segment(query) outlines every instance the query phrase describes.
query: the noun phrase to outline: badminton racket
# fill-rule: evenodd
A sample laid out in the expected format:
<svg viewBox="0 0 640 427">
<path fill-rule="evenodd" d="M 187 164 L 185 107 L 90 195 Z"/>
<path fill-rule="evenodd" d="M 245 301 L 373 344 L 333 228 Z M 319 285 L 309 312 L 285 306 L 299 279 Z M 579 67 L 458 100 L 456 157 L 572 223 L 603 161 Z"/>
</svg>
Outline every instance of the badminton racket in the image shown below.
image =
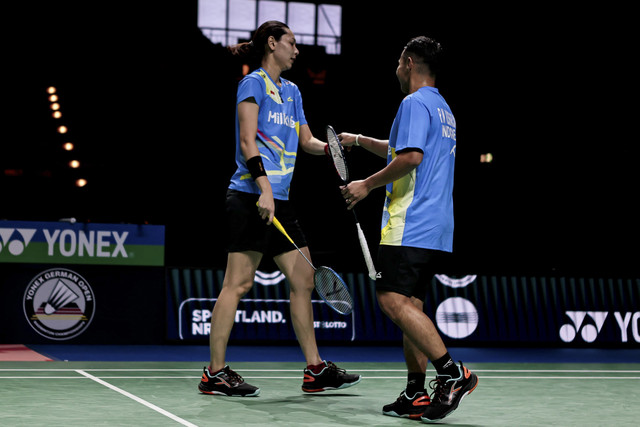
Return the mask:
<svg viewBox="0 0 640 427">
<path fill-rule="evenodd" d="M 328 125 L 326 129 L 329 151 L 335 167 L 338 174 L 345 185 L 350 182 L 348 169 L 346 163 L 343 148 L 333 127 Z M 355 210 L 352 209 L 357 229 L 359 241 L 368 271 L 368 275 L 372 280 L 376 280 L 376 272 L 366 239 L 363 232 L 357 217 Z"/>
<path fill-rule="evenodd" d="M 320 296 L 332 309 L 341 314 L 346 315 L 350 314 L 353 310 L 353 300 L 344 280 L 332 269 L 325 266 L 315 267 L 299 248 L 285 230 L 274 215 L 272 222 L 277 229 L 288 239 L 307 262 L 314 269 L 314 285 L 317 292 Z"/>
</svg>

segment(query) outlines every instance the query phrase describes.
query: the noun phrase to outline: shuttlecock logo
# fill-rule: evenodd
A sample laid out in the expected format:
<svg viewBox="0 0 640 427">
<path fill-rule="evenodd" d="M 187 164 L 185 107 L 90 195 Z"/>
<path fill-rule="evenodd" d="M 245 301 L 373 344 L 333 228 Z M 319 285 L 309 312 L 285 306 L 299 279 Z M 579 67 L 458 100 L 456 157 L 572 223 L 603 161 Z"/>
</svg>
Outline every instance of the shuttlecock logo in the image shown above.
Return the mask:
<svg viewBox="0 0 640 427">
<path fill-rule="evenodd" d="M 76 300 L 80 297 L 70 289 L 62 280 L 58 280 L 46 303 L 44 307 L 44 314 L 49 315 L 56 313 L 59 309 Z"/>
<path fill-rule="evenodd" d="M 25 292 L 23 302 L 25 316 L 32 327 L 37 333 L 47 338 L 55 340 L 65 340 L 73 338 L 84 332 L 89 325 L 93 317 L 95 309 L 95 300 L 93 292 L 88 282 L 75 271 L 59 268 L 42 272 L 32 279 Z"/>
</svg>

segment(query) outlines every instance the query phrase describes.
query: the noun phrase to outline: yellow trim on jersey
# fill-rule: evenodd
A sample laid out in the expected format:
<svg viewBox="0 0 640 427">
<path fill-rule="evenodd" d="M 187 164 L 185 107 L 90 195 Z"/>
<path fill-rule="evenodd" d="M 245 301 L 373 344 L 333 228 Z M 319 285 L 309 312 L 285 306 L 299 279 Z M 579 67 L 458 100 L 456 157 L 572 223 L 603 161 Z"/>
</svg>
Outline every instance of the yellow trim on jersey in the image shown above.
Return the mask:
<svg viewBox="0 0 640 427">
<path fill-rule="evenodd" d="M 387 202 L 384 208 L 387 212 L 389 220 L 385 226 L 381 231 L 381 244 L 396 246 L 401 245 L 405 227 L 405 222 L 407 211 L 413 200 L 415 188 L 415 184 L 416 170 L 414 169 L 408 174 L 392 183 L 392 192 L 386 192 Z M 396 156 L 395 149 L 391 148 L 392 161 Z"/>
<path fill-rule="evenodd" d="M 285 144 L 280 138 L 274 135 L 273 137 L 272 135 L 273 140 L 279 144 L 280 144 L 280 151 L 283 153 L 280 155 L 284 155 L 292 157 L 297 157 L 297 152 L 289 152 L 285 150 L 284 149 L 286 145 Z"/>
<path fill-rule="evenodd" d="M 262 77 L 265 82 L 266 86 L 266 94 L 273 100 L 278 104 L 284 103 L 279 94 L 279 89 L 275 83 L 271 79 L 263 69 L 259 69 L 257 73 Z"/>
<path fill-rule="evenodd" d="M 289 152 L 284 149 L 285 143 L 281 139 L 274 135 L 270 141 L 260 141 L 263 142 L 268 143 L 273 147 L 274 147 L 279 154 L 280 158 L 279 160 L 280 170 L 274 170 L 266 169 L 265 172 L 269 175 L 284 176 L 293 173 L 294 169 L 294 165 L 287 166 L 285 162 L 285 156 L 295 158 L 292 160 L 294 163 L 298 153 L 294 152 Z M 251 178 L 251 173 L 240 176 L 240 179 L 243 180 Z M 267 158 L 264 154 L 260 153 L 262 157 Z"/>
<path fill-rule="evenodd" d="M 289 152 L 284 149 L 285 145 L 283 141 L 274 135 L 272 137 L 276 142 L 282 146 L 282 148 L 280 151 L 280 164 L 281 170 L 267 170 L 267 174 L 278 175 L 283 175 L 283 176 L 288 174 L 293 173 L 294 167 L 293 165 L 288 167 L 285 163 L 285 156 L 292 157 L 294 158 L 294 163 L 297 156 L 297 152 Z"/>
</svg>

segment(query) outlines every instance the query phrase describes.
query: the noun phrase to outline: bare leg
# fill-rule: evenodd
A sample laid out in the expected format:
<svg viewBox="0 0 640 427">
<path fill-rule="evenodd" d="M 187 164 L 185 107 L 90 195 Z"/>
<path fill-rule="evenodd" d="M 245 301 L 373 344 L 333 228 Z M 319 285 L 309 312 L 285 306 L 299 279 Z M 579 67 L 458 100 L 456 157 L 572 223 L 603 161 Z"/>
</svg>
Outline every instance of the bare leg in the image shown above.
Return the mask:
<svg viewBox="0 0 640 427">
<path fill-rule="evenodd" d="M 413 344 L 406 334 L 403 334 L 403 348 L 406 365 L 409 373 L 425 373 L 427 368 L 429 358 Z M 423 310 L 423 301 L 413 297 L 411 299 L 412 304 L 422 312 Z"/>
<path fill-rule="evenodd" d="M 235 317 L 239 301 L 251 288 L 253 284 L 256 270 L 263 255 L 258 252 L 249 251 L 229 253 L 223 286 L 213 310 L 211 321 L 210 348 L 211 358 L 210 368 L 212 372 L 222 369 L 226 363 L 225 359 L 228 340 L 235 321 Z"/>
<path fill-rule="evenodd" d="M 304 260 L 296 250 L 278 255 L 274 259 L 279 268 L 285 275 L 291 285 L 290 300 L 290 308 L 293 325 L 296 336 L 308 365 L 316 365 L 322 362 L 318 351 L 313 323 L 313 314 L 311 300 L 311 295 L 314 288 L 313 276 L 314 272 L 310 265 Z M 300 250 L 310 259 L 309 249 L 305 247 Z"/>
<path fill-rule="evenodd" d="M 382 291 L 378 291 L 377 294 L 379 304 L 384 313 L 397 325 L 398 325 L 413 346 L 425 355 L 432 360 L 437 360 L 446 354 L 447 350 L 434 324 L 425 313 L 414 304 L 410 298 L 394 292 Z M 419 357 L 415 357 L 409 361 L 408 359 L 407 363 L 417 364 L 421 363 Z M 415 353 L 409 347 L 410 355 Z"/>
</svg>

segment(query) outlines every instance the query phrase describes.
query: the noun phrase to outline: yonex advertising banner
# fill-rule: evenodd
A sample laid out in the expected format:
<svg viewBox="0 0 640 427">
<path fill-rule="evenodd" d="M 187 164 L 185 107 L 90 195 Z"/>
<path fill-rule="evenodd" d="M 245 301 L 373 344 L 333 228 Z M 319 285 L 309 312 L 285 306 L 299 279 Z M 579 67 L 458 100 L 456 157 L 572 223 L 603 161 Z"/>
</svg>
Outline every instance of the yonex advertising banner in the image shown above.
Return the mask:
<svg viewBox="0 0 640 427">
<path fill-rule="evenodd" d="M 640 347 L 640 279 L 510 276 L 466 276 L 458 279 L 438 274 L 427 296 L 425 308 L 448 343 L 495 345 L 514 345 L 541 344 L 564 347 Z"/>
<path fill-rule="evenodd" d="M 164 266 L 164 245 L 165 227 L 159 225 L 111 224 L 55 222 L 0 221 L 0 263 L 65 264 L 151 266 Z"/>
<path fill-rule="evenodd" d="M 433 279 L 426 296 L 425 311 L 433 320 L 447 345 L 545 345 L 561 347 L 640 347 L 640 279 L 622 279 L 514 276 L 456 276 L 438 275 Z M 208 340 L 211 312 L 221 287 L 224 272 L 219 270 L 169 269 L 167 281 L 167 336 L 170 340 L 187 341 Z M 401 342 L 401 331 L 379 310 L 373 283 L 365 274 L 344 274 L 344 278 L 354 298 L 355 306 L 352 314 L 345 317 L 334 312 L 319 298 L 313 302 L 317 338 L 324 341 L 341 342 Z M 280 272 L 267 274 L 258 272 L 253 288 L 242 300 L 237 310 L 231 339 L 257 341 L 295 340 L 295 335 L 290 320 L 288 299 L 289 285 Z"/>
</svg>

